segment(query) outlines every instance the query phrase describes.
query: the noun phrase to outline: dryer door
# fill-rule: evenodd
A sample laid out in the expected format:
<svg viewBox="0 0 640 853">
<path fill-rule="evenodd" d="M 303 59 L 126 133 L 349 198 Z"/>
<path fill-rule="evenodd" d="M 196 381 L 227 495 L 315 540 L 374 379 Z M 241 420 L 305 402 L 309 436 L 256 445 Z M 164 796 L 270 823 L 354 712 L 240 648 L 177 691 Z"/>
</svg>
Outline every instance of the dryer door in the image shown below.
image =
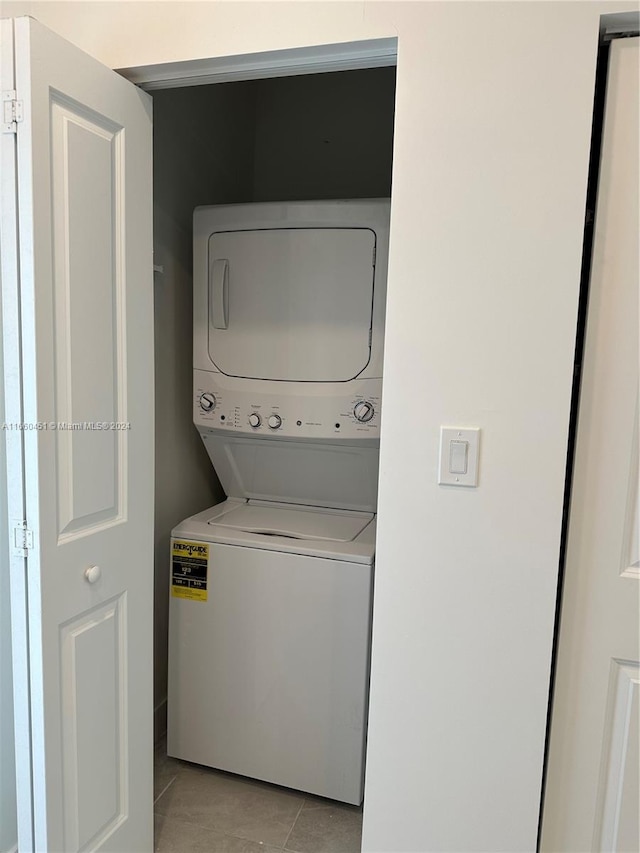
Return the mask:
<svg viewBox="0 0 640 853">
<path fill-rule="evenodd" d="M 217 232 L 209 237 L 208 267 L 209 355 L 218 369 L 229 376 L 268 380 L 323 382 L 347 381 L 357 376 L 368 364 L 370 353 L 376 235 L 368 228 L 296 228 Z"/>
</svg>

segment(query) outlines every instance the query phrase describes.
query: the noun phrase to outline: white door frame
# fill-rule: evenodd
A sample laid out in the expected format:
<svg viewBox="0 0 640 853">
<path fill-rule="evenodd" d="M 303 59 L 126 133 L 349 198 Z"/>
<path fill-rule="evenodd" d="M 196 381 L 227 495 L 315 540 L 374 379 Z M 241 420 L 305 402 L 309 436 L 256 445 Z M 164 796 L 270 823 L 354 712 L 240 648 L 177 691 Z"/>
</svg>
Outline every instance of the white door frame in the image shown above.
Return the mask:
<svg viewBox="0 0 640 853">
<path fill-rule="evenodd" d="M 397 66 L 398 41 L 395 37 L 348 42 L 252 53 L 114 69 L 121 75 L 144 90 L 149 91 L 284 77 Z"/>
<path fill-rule="evenodd" d="M 122 75 L 135 84 L 146 90 L 163 89 L 311 74 L 393 66 L 397 64 L 397 37 L 377 39 L 238 55 L 115 69 Z"/>
<path fill-rule="evenodd" d="M 29 624 L 26 552 L 15 539 L 18 526 L 23 526 L 26 516 L 24 474 L 24 433 L 18 428 L 4 430 L 6 449 L 6 491 L 7 507 L 13 514 L 8 519 L 9 592 L 11 599 L 11 647 L 13 679 L 14 740 L 16 751 L 28 760 L 16 763 L 16 793 L 22 802 L 32 802 L 29 812 L 18 810 L 17 819 L 18 837 L 33 847 L 33 794 L 31 773 L 24 769 L 32 766 L 30 727 L 20 723 L 29 719 L 31 711 L 29 668 Z M 3 201 L 0 214 L 0 235 L 3 247 L 1 255 L 2 344 L 5 380 L 3 386 L 6 423 L 17 426 L 23 422 L 21 326 L 18 221 L 17 136 L 13 133 L 1 133 L 0 148 Z M 4 89 L 15 89 L 13 22 L 8 18 L 0 21 L 2 80 Z"/>
</svg>

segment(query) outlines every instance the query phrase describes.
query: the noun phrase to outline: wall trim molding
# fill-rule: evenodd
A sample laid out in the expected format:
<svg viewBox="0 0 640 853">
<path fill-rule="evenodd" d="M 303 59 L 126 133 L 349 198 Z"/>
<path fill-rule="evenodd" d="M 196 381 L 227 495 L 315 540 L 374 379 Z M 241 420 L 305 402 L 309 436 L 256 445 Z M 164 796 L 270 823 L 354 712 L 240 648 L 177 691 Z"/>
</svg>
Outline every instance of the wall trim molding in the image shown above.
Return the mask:
<svg viewBox="0 0 640 853">
<path fill-rule="evenodd" d="M 118 73 L 145 90 L 162 89 L 289 76 L 391 66 L 397 63 L 397 38 L 384 38 L 362 41 L 229 56 L 117 69 Z"/>
</svg>

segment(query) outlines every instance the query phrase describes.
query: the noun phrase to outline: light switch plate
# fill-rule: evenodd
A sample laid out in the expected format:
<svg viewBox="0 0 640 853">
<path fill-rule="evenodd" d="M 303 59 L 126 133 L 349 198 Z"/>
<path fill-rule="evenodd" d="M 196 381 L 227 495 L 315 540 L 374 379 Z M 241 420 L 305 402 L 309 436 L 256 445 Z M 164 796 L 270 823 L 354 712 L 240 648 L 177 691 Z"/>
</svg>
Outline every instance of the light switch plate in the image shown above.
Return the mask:
<svg viewBox="0 0 640 853">
<path fill-rule="evenodd" d="M 457 486 L 475 487 L 478 483 L 479 444 L 480 428 L 474 427 L 447 427 L 441 426 L 440 433 L 440 458 L 438 483 Z M 451 471 L 452 466 L 452 460 L 459 460 L 461 447 L 460 443 L 468 443 L 466 463 L 466 473 L 455 473 Z M 454 442 L 453 448 L 450 442 Z"/>
</svg>

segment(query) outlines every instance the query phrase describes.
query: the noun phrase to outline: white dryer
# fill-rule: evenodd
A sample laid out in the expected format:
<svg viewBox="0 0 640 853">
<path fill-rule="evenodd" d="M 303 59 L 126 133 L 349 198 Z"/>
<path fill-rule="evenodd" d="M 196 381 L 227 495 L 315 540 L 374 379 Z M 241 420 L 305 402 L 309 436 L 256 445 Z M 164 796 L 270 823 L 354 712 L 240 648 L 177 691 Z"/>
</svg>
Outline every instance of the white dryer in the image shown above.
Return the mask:
<svg viewBox="0 0 640 853">
<path fill-rule="evenodd" d="M 183 522 L 172 532 L 168 729 L 169 755 L 352 803 L 362 800 L 372 580 L 375 534 L 389 210 L 388 200 L 219 206 L 194 211 L 194 421 L 228 498 L 224 503 Z"/>
</svg>

